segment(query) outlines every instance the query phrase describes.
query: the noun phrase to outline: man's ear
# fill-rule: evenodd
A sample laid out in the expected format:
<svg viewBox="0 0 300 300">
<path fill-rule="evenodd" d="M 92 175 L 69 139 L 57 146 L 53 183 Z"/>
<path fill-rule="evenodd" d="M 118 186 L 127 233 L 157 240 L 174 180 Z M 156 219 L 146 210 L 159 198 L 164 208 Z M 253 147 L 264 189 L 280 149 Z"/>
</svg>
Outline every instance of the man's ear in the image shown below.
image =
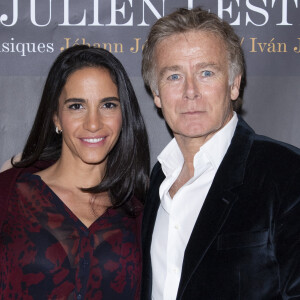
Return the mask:
<svg viewBox="0 0 300 300">
<path fill-rule="evenodd" d="M 159 108 L 161 108 L 161 101 L 158 90 L 152 90 L 152 93 L 154 100 L 155 105 Z"/>
<path fill-rule="evenodd" d="M 239 76 L 236 76 L 231 86 L 231 100 L 233 100 L 233 101 L 237 99 L 239 95 L 239 92 L 241 80 L 241 75 L 237 75 Z"/>
</svg>

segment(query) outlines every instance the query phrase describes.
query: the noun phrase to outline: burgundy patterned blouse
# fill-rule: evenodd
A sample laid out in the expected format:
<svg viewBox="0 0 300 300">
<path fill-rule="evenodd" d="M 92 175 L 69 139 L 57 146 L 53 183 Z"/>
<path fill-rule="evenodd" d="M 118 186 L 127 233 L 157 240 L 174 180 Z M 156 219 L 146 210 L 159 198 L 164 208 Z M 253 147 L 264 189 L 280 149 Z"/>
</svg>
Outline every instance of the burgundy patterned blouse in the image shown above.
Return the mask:
<svg viewBox="0 0 300 300">
<path fill-rule="evenodd" d="M 120 209 L 109 209 L 88 228 L 73 214 L 45 183 L 37 175 L 25 174 L 18 179 L 13 196 L 9 204 L 8 218 L 2 228 L 0 238 L 0 291 L 1 299 L 35 299 L 39 300 L 48 299 L 91 299 L 124 300 L 139 299 L 141 266 L 140 232 L 141 214 L 135 218 L 130 217 Z"/>
</svg>

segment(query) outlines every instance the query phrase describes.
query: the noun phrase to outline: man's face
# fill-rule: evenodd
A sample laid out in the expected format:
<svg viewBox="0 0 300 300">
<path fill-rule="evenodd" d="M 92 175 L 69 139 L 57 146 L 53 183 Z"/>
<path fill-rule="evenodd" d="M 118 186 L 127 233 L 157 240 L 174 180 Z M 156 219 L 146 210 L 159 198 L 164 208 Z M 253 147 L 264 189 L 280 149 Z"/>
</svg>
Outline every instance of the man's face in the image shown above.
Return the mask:
<svg viewBox="0 0 300 300">
<path fill-rule="evenodd" d="M 178 143 L 200 142 L 199 146 L 205 143 L 210 137 L 224 126 L 231 118 L 233 113 L 231 103 L 231 99 L 236 100 L 239 94 L 240 76 L 236 77 L 231 87 L 229 84 L 229 75 L 228 54 L 224 42 L 218 37 L 210 32 L 200 31 L 191 31 L 185 33 L 175 34 L 159 42 L 155 49 L 156 69 L 156 73 L 158 92 L 153 90 L 154 100 L 157 107 L 161 108 L 165 119 L 173 132 Z"/>
</svg>

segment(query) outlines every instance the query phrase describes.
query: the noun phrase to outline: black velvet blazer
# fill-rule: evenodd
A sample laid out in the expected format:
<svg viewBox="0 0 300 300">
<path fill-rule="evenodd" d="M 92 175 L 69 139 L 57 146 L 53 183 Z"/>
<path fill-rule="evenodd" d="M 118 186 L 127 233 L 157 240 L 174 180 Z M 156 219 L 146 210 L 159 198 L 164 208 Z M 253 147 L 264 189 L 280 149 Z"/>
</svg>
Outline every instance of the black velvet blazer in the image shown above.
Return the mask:
<svg viewBox="0 0 300 300">
<path fill-rule="evenodd" d="M 300 150 L 292 146 L 258 135 L 240 118 L 230 146 L 217 172 L 195 225 L 185 251 L 181 278 L 177 295 L 177 299 L 191 300 L 198 299 L 204 300 L 235 299 L 247 300 L 300 299 Z M 152 171 L 149 195 L 145 206 L 142 232 L 143 250 L 143 275 L 141 300 L 151 299 L 152 277 L 150 250 L 153 230 L 158 208 L 160 203 L 159 194 L 159 188 L 165 177 L 158 162 Z"/>
</svg>

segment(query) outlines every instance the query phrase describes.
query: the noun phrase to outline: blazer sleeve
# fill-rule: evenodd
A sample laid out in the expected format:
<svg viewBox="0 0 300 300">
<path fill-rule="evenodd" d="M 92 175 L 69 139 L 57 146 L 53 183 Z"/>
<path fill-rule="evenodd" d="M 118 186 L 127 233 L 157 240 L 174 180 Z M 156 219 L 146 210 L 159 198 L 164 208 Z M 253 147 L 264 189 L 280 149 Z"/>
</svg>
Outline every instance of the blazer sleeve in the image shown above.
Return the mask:
<svg viewBox="0 0 300 300">
<path fill-rule="evenodd" d="M 282 201 L 278 216 L 275 225 L 275 232 L 274 236 L 275 248 L 276 253 L 275 254 L 276 259 L 279 266 L 280 286 L 282 297 L 284 299 L 300 299 L 300 167 L 299 165 L 295 175 L 290 174 L 286 181 L 287 183 L 282 190 Z"/>
</svg>

